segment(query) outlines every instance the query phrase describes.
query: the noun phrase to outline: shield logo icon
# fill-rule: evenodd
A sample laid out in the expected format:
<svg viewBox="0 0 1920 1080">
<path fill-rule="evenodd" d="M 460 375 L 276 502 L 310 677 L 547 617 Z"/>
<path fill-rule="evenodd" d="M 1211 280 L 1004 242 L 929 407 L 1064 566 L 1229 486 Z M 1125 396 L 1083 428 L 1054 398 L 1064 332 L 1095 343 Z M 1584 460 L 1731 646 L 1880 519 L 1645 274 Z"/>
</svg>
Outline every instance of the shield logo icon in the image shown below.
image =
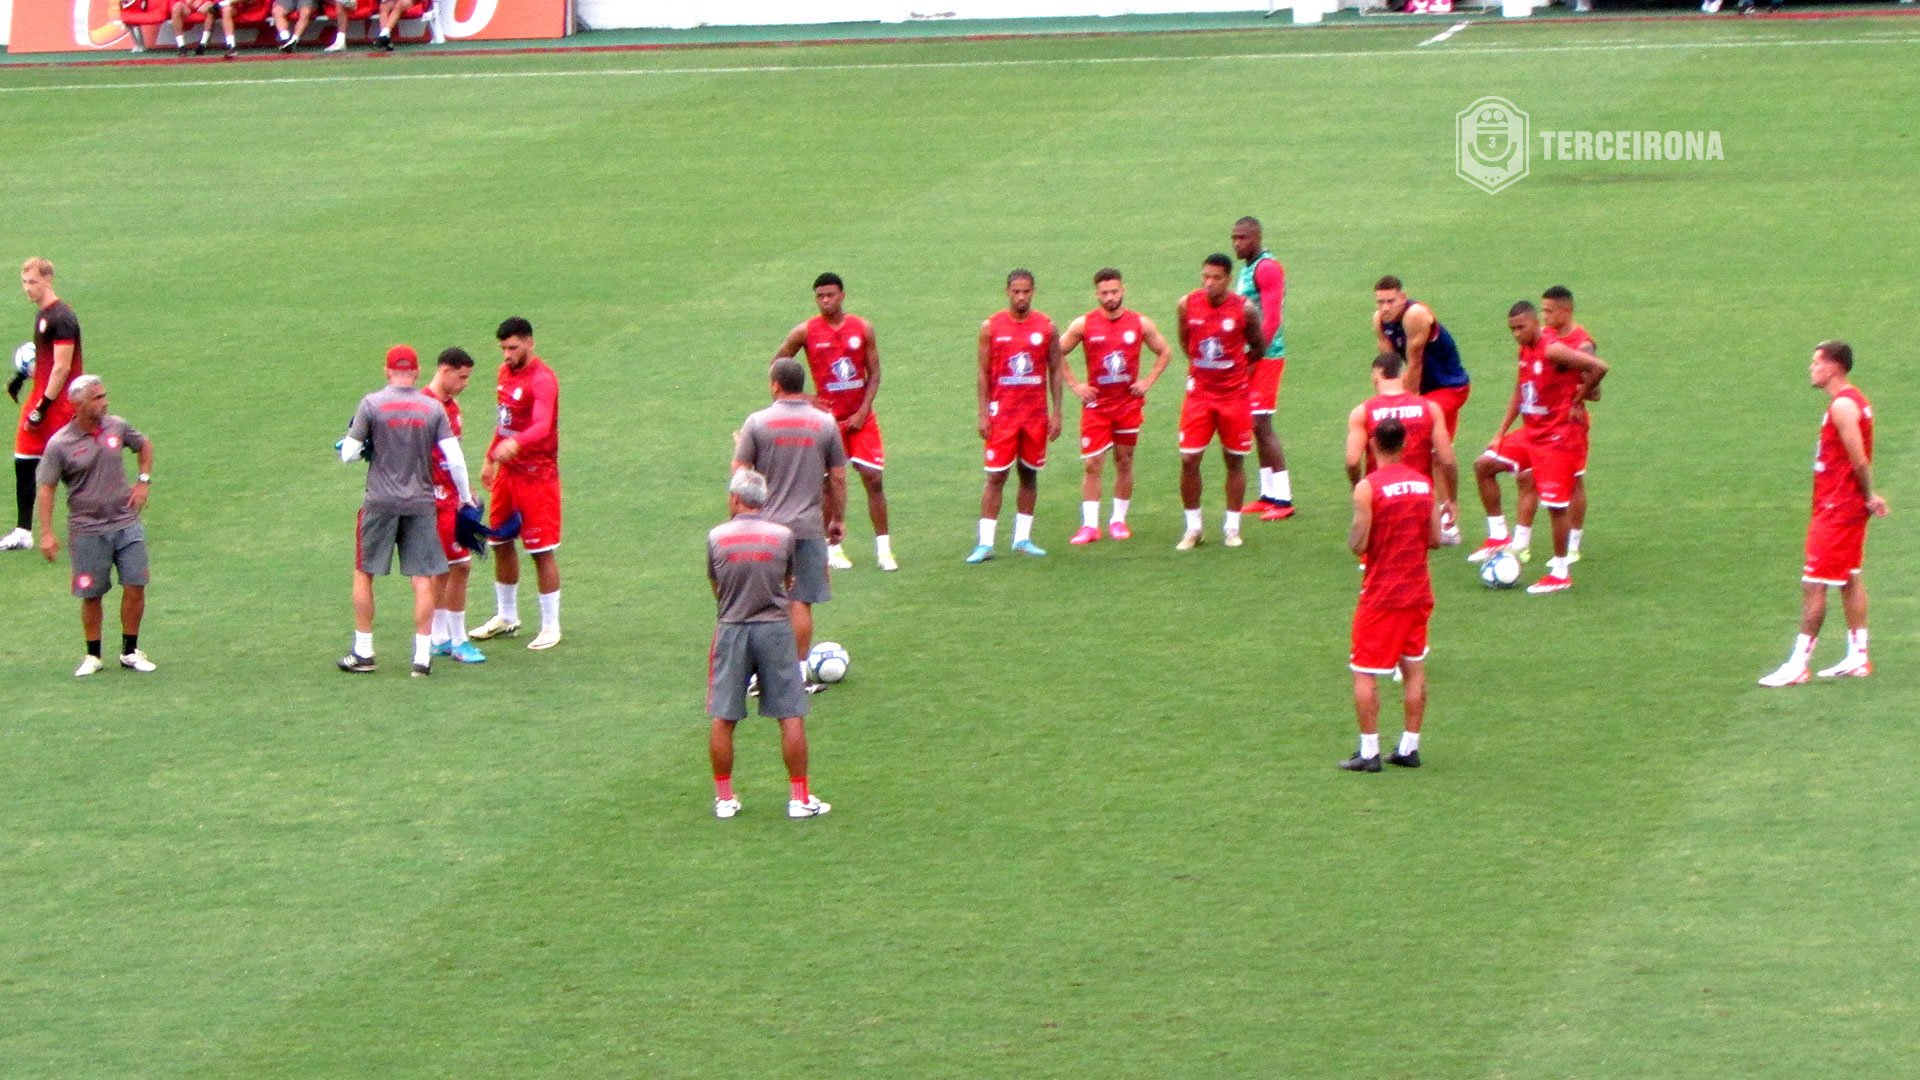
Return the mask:
<svg viewBox="0 0 1920 1080">
<path fill-rule="evenodd" d="M 1456 114 L 1456 175 L 1491 195 L 1496 193 L 1529 175 L 1530 116 L 1507 99 L 1492 96 L 1481 98 Z"/>
</svg>

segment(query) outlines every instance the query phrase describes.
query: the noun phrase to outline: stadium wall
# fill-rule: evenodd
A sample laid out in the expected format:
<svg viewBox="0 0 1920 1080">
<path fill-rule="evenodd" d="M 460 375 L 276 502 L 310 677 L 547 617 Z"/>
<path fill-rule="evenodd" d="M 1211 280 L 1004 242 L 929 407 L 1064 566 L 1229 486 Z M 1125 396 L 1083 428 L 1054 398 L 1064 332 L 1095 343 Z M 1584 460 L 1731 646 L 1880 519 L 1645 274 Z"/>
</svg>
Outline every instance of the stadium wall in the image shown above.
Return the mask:
<svg viewBox="0 0 1920 1080">
<path fill-rule="evenodd" d="M 692 3 L 675 3 L 668 0 L 575 0 L 580 25 L 593 29 L 670 28 L 682 29 L 703 26 L 775 25 L 1005 19 L 1024 17 L 1110 16 L 1199 12 L 1266 11 L 1266 5 L 1245 0 L 1042 0 L 1036 3 L 1031 0 L 819 0 L 801 7 L 772 0 L 696 0 Z M 1292 0 L 1275 0 L 1275 7 L 1291 8 Z"/>
</svg>

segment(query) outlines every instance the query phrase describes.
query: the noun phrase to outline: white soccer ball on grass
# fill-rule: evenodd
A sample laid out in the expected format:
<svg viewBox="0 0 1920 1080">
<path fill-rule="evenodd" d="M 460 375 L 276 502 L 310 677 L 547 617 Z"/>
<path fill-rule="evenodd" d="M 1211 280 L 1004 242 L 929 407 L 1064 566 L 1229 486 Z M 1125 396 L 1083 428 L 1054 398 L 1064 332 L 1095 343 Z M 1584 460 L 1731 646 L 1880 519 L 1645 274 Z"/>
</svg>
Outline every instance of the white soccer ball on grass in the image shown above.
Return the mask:
<svg viewBox="0 0 1920 1080">
<path fill-rule="evenodd" d="M 1501 550 L 1492 555 L 1481 565 L 1479 573 L 1484 586 L 1494 589 L 1509 589 L 1515 587 L 1520 578 L 1522 568 L 1519 560 L 1511 551 Z"/>
<path fill-rule="evenodd" d="M 844 679 L 848 671 L 850 660 L 848 653 L 840 644 L 833 642 L 822 642 L 813 646 L 808 655 L 807 666 L 809 673 L 815 681 L 824 684 L 837 683 Z"/>
</svg>

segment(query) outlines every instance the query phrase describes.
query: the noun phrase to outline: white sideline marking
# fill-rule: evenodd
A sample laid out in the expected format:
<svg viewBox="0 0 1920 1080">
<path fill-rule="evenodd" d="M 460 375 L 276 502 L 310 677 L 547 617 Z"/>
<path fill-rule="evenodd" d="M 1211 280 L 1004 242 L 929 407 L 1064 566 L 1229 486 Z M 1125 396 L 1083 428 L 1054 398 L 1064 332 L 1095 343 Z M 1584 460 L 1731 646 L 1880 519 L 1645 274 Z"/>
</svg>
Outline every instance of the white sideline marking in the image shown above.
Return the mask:
<svg viewBox="0 0 1920 1080">
<path fill-rule="evenodd" d="M 37 86 L 0 87 L 0 94 L 98 90 L 136 90 L 380 82 L 538 78 L 648 77 L 699 75 L 764 74 L 1042 67 L 1158 63 L 1197 63 L 1381 58 L 1413 56 L 1464 57 L 1489 54 L 1605 52 L 1920 44 L 1920 35 L 1899 37 L 1672 42 L 1652 41 L 1634 43 L 1531 46 L 1515 44 L 1491 44 L 1446 50 L 1388 49 L 1262 53 L 907 62 L 688 67 L 581 69 L 311 76 L 306 77 L 52 84 Z"/>
<path fill-rule="evenodd" d="M 1456 24 L 1430 38 L 1418 43 L 1417 47 L 1423 47 L 1444 42 L 1455 35 L 1467 28 L 1470 24 L 1464 21 Z"/>
</svg>

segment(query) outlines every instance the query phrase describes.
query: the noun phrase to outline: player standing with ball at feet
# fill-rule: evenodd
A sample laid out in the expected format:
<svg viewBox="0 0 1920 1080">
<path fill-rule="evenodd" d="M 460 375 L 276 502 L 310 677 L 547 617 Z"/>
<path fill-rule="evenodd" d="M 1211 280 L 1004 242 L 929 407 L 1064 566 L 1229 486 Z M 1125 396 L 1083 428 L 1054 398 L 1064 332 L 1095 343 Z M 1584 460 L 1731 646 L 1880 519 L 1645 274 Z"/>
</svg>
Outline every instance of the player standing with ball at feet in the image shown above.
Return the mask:
<svg viewBox="0 0 1920 1080">
<path fill-rule="evenodd" d="M 768 372 L 773 405 L 750 415 L 737 433 L 732 470 L 753 470 L 764 476 L 768 493 L 764 506 L 765 517 L 792 530 L 794 546 L 791 593 L 788 609 L 796 645 L 797 670 L 806 683 L 806 664 L 813 637 L 813 606 L 831 600 L 827 549 L 844 538 L 847 456 L 841 441 L 839 426 L 830 413 L 816 407 L 805 391 L 806 369 L 797 359 L 775 359 Z M 807 693 L 821 689 L 819 684 L 807 683 Z"/>
<path fill-rule="evenodd" d="M 1867 594 L 1861 574 L 1867 525 L 1872 518 L 1888 514 L 1887 502 L 1873 490 L 1872 465 L 1874 419 L 1871 402 L 1849 381 L 1854 357 L 1849 344 L 1834 339 L 1816 346 L 1809 369 L 1810 385 L 1825 392 L 1830 400 L 1821 425 L 1814 466 L 1813 503 L 1802 576 L 1803 602 L 1800 630 L 1790 657 L 1781 667 L 1758 681 L 1770 689 L 1807 682 L 1809 665 L 1826 612 L 1828 588 L 1840 588 L 1847 630 L 1847 655 L 1838 663 L 1817 673 L 1820 678 L 1864 677 L 1873 673 L 1868 651 Z"/>
<path fill-rule="evenodd" d="M 87 654 L 74 675 L 83 678 L 101 670 L 102 600 L 117 570 L 122 588 L 121 610 L 122 646 L 119 658 L 122 667 L 146 674 L 156 669 L 137 645 L 150 570 L 140 514 L 148 500 L 154 457 L 151 441 L 120 417 L 109 415 L 106 390 L 98 376 L 83 375 L 70 382 L 68 394 L 76 416 L 48 441 L 37 465 L 37 507 L 41 533 L 40 549 L 49 563 L 56 559 L 60 545 L 51 525 L 56 486 L 63 481 L 68 486 L 68 523 L 73 594 L 80 599 Z M 137 452 L 139 473 L 135 485 L 127 484 L 122 455 L 128 449 Z"/>
<path fill-rule="evenodd" d="M 709 749 L 716 791 L 714 816 L 729 820 L 742 810 L 732 786 L 735 725 L 745 717 L 749 684 L 757 680 L 760 690 L 759 714 L 778 719 L 782 751 L 790 782 L 789 818 L 824 816 L 832 807 L 808 791 L 809 752 L 803 723 L 809 708 L 804 675 L 789 661 L 796 649 L 790 594 L 795 582 L 796 543 L 792 529 L 768 519 L 762 511 L 770 496 L 767 478 L 749 468 L 735 470 L 729 484 L 730 520 L 710 530 L 707 541 L 708 575 L 718 607 L 718 623 L 710 650 L 707 710 L 712 719 Z"/>
<path fill-rule="evenodd" d="M 503 320 L 496 332 L 503 358 L 497 381 L 498 424 L 481 473 L 491 497 L 489 526 L 497 531 L 517 512 L 521 517 L 519 541 L 535 564 L 541 627 L 528 649 L 549 650 L 562 640 L 560 618 L 561 581 L 555 553 L 561 542 L 562 494 L 558 464 L 558 377 L 534 351 L 533 325 L 522 317 Z M 495 554 L 496 615 L 470 633 L 473 639 L 484 640 L 517 635 L 521 624 L 518 610 L 519 560 L 512 538 L 490 542 Z"/>
<path fill-rule="evenodd" d="M 47 259 L 35 257 L 24 261 L 21 274 L 22 286 L 28 300 L 36 307 L 32 341 L 34 352 L 31 387 L 25 398 L 19 398 L 19 381 L 9 384 L 9 391 L 21 404 L 14 450 L 16 490 L 16 527 L 0 539 L 0 550 L 27 550 L 33 546 L 31 528 L 37 466 L 50 438 L 74 417 L 75 410 L 68 393 L 71 380 L 84 373 L 80 327 L 74 311 L 54 292 L 54 267 Z"/>
</svg>

